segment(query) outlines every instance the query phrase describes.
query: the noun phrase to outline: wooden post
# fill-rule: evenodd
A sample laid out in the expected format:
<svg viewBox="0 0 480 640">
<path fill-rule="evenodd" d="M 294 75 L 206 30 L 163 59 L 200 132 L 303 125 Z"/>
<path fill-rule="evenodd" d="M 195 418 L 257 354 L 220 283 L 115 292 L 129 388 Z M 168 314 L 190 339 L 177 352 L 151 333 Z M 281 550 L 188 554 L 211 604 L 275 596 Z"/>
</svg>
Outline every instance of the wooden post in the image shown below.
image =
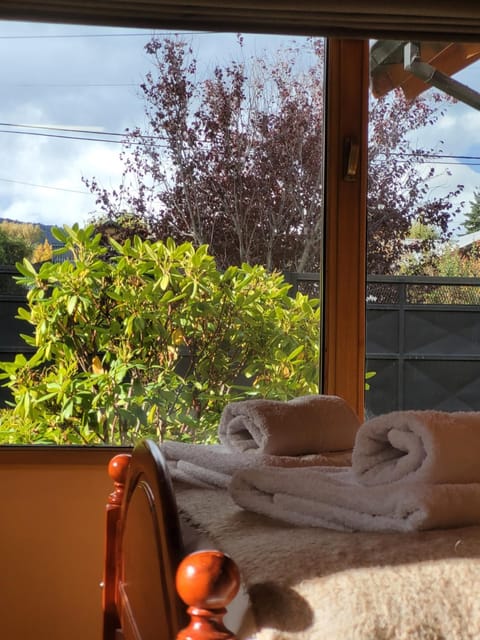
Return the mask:
<svg viewBox="0 0 480 640">
<path fill-rule="evenodd" d="M 108 472 L 114 484 L 114 491 L 109 495 L 106 507 L 106 530 L 104 575 L 102 585 L 103 589 L 102 596 L 103 620 L 103 640 L 114 640 L 119 623 L 117 614 L 116 605 L 117 571 L 118 571 L 117 558 L 118 537 L 117 533 L 128 468 L 131 458 L 131 454 L 117 454 L 110 462 L 108 466 Z"/>
<path fill-rule="evenodd" d="M 240 585 L 240 574 L 237 566 L 230 557 L 216 550 L 206 550 L 192 553 L 182 560 L 178 568 L 176 578 L 176 586 L 179 596 L 188 606 L 187 612 L 190 617 L 190 624 L 178 633 L 177 640 L 235 640 L 235 635 L 226 628 L 223 622 L 223 617 L 226 612 L 226 608 L 236 595 Z"/>
</svg>

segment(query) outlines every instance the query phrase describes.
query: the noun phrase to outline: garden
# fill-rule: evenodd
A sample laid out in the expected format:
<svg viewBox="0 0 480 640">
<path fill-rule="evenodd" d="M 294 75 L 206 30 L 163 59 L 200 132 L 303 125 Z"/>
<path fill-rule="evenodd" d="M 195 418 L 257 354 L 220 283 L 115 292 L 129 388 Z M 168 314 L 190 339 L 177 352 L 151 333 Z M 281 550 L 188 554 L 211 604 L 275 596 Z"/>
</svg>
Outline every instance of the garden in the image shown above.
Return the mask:
<svg viewBox="0 0 480 640">
<path fill-rule="evenodd" d="M 259 396 L 283 399 L 318 391 L 320 302 L 299 292 L 292 296 L 282 274 L 268 271 L 263 267 L 244 264 L 220 270 L 205 244 L 194 249 L 193 244 L 142 240 L 136 236 L 121 243 L 111 238 L 106 243 L 93 225 L 83 228 L 76 225 L 53 231 L 62 247 L 56 252 L 69 254 L 70 259 L 62 262 L 47 261 L 35 266 L 26 259 L 17 264 L 17 281 L 27 289 L 27 306 L 19 309 L 19 317 L 30 324 L 33 332 L 22 336 L 27 346 L 35 348 L 32 354 L 18 354 L 13 362 L 0 362 L 0 381 L 10 388 L 12 403 L 0 416 L 0 442 L 4 444 L 131 444 L 139 438 L 172 439 L 193 442 L 214 442 L 221 411 L 227 402 Z"/>
</svg>

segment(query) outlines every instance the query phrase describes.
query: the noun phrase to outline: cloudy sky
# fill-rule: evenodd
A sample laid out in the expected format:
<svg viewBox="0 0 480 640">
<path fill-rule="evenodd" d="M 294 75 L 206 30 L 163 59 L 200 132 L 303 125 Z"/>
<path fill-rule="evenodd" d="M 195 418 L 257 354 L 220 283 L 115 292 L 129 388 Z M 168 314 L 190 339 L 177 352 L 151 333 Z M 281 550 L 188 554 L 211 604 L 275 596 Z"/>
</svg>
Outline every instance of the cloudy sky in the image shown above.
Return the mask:
<svg viewBox="0 0 480 640">
<path fill-rule="evenodd" d="M 439 176 L 430 184 L 431 188 L 441 194 L 447 193 L 451 189 L 460 184 L 464 185 L 464 190 L 457 199 L 457 204 L 462 205 L 463 212 L 454 223 L 452 227 L 455 236 L 466 233 L 461 225 L 465 214 L 470 210 L 475 191 L 480 191 L 480 111 L 459 101 L 448 106 L 445 115 L 439 119 L 435 126 L 424 129 L 419 143 L 424 147 L 441 148 L 445 158 L 437 158 L 432 161 Z M 480 61 L 478 61 L 456 75 L 455 79 L 480 93 Z"/>
<path fill-rule="evenodd" d="M 143 48 L 154 33 L 150 31 L 12 22 L 0 22 L 0 84 L 2 88 L 2 99 L 0 103 L 0 217 L 24 221 L 52 224 L 84 223 L 95 208 L 94 198 L 82 182 L 82 177 L 96 177 L 105 188 L 117 186 L 121 178 L 122 165 L 119 159 L 121 134 L 127 129 L 143 124 L 144 118 L 139 86 L 151 64 Z M 222 53 L 235 46 L 236 38 L 233 34 L 218 35 L 213 43 L 211 34 L 189 34 L 194 49 L 211 62 L 221 59 Z M 246 43 L 251 51 L 274 45 L 279 38 L 252 37 Z"/>
<path fill-rule="evenodd" d="M 122 167 L 119 158 L 119 134 L 144 122 L 143 107 L 138 87 L 151 63 L 143 49 L 153 32 L 135 30 L 12 22 L 0 22 L 0 81 L 2 88 L 0 107 L 0 217 L 24 221 L 57 224 L 85 223 L 95 208 L 94 199 L 82 182 L 82 176 L 88 178 L 95 176 L 105 188 L 119 185 Z M 453 106 L 437 126 L 426 134 L 426 141 L 435 144 L 439 135 L 445 142 L 443 152 L 454 155 L 480 156 L 480 145 L 477 134 L 480 129 L 480 112 L 461 104 Z M 438 170 L 450 168 L 453 177 L 441 176 L 435 185 L 436 189 L 447 190 L 457 183 L 465 184 L 463 198 L 467 211 L 475 189 L 480 187 L 480 160 L 450 159 L 447 165 L 437 165 Z M 195 49 L 210 66 L 235 47 L 235 35 L 189 34 Z M 247 51 L 259 53 L 266 48 L 276 48 L 284 38 L 246 36 Z M 480 91 L 480 66 L 478 62 L 458 78 Z"/>
<path fill-rule="evenodd" d="M 0 203 L 2 216 L 18 220 L 59 224 L 84 221 L 88 213 L 94 209 L 94 200 L 81 181 L 82 176 L 97 176 L 103 181 L 115 180 L 121 168 L 118 159 L 119 144 L 112 142 L 94 142 L 90 140 L 72 140 L 71 136 L 118 141 L 118 136 L 97 135 L 106 132 L 121 133 L 126 127 L 140 123 L 142 116 L 141 103 L 137 96 L 137 86 L 148 64 L 141 48 L 148 36 L 137 31 L 122 36 L 119 30 L 10 22 L 0 22 L 0 41 L 2 100 L 0 106 L 1 153 L 0 158 Z M 17 125 L 34 125 L 59 129 L 33 128 Z M 80 133 L 59 130 L 78 128 Z"/>
</svg>

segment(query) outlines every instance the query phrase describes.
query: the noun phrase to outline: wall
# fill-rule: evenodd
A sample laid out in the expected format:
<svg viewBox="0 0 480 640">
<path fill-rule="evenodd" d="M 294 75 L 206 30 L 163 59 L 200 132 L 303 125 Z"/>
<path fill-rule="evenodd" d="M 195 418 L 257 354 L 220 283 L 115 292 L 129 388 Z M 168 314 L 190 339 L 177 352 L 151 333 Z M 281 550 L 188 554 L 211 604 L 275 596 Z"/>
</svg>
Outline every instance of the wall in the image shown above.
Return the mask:
<svg viewBox="0 0 480 640">
<path fill-rule="evenodd" d="M 109 460 L 117 451 L 112 449 L 45 448 L 0 448 L 1 523 L 0 528 L 0 638 L 13 640 L 101 640 L 101 588 L 104 535 L 104 506 L 112 485 L 105 468 Z"/>
</svg>

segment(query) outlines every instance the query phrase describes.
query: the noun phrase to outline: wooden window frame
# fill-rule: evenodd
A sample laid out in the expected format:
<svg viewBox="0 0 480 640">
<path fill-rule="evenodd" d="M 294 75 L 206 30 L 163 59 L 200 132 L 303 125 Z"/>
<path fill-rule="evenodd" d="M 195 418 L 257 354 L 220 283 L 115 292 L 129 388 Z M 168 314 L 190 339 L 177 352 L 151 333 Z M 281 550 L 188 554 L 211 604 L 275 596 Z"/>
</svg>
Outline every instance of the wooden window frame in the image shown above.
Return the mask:
<svg viewBox="0 0 480 640">
<path fill-rule="evenodd" d="M 326 126 L 324 272 L 323 382 L 322 386 L 324 393 L 335 394 L 344 398 L 363 420 L 364 411 L 365 365 L 365 289 L 366 267 L 366 209 L 368 122 L 369 54 L 368 40 L 329 39 L 327 45 L 327 83 Z"/>
<path fill-rule="evenodd" d="M 323 302 L 321 372 L 320 388 L 322 392 L 342 396 L 362 418 L 364 398 L 365 324 L 365 300 L 366 140 L 368 93 L 368 42 L 364 40 L 329 39 L 327 43 L 327 95 L 325 137 L 325 231 L 323 251 L 324 276 L 322 280 Z M 103 14 L 78 2 L 64 2 L 60 0 L 44 3 L 30 0 L 29 2 L 5 2 L 0 8 L 0 19 L 8 19 L 68 22 L 94 24 L 97 15 L 99 24 L 108 24 L 108 8 L 103 2 Z M 344 180 L 345 146 L 348 139 L 358 146 L 359 160 L 357 175 Z M 292 25 L 292 33 L 302 33 L 298 26 Z M 129 25 L 129 13 L 122 24 L 134 26 L 135 20 Z M 118 24 L 118 19 L 112 16 L 111 25 Z M 181 25 L 182 17 L 175 17 L 176 24 Z M 272 33 L 275 33 L 275 22 L 272 18 Z M 317 36 L 324 37 L 320 29 Z"/>
<path fill-rule="evenodd" d="M 324 300 L 322 379 L 322 392 L 342 395 L 363 418 L 365 339 L 365 280 L 367 148 L 368 106 L 368 38 L 404 38 L 479 41 L 480 7 L 470 0 L 460 0 L 456 3 L 432 3 L 427 0 L 410 0 L 390 6 L 381 0 L 349 0 L 345 4 L 327 0 L 303 0 L 295 4 L 285 0 L 266 1 L 236 0 L 217 2 L 210 0 L 134 0 L 128 2 L 108 0 L 86 3 L 82 0 L 6 0 L 0 4 L 0 19 L 49 21 L 116 26 L 208 29 L 236 31 L 314 35 L 335 39 L 328 40 L 326 134 L 326 191 L 323 294 Z M 358 173 L 353 180 L 344 178 L 345 154 L 349 141 L 359 145 Z"/>
</svg>

